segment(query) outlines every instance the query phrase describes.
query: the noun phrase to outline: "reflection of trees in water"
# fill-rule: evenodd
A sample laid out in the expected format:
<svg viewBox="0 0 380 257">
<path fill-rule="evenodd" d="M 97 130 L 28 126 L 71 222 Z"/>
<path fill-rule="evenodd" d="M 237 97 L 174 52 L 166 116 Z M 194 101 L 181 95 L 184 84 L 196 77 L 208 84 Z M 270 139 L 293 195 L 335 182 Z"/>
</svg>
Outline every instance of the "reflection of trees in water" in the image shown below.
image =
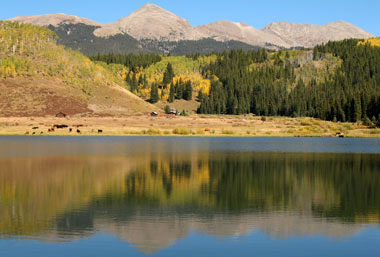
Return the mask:
<svg viewBox="0 0 380 257">
<path fill-rule="evenodd" d="M 126 199 L 134 199 L 135 203 L 145 204 L 149 203 L 196 206 L 208 207 L 215 210 L 242 211 L 249 209 L 263 212 L 278 211 L 296 211 L 300 213 L 317 214 L 321 216 L 339 218 L 354 222 L 357 217 L 375 214 L 379 214 L 380 202 L 380 161 L 377 155 L 323 154 L 238 153 L 240 154 L 220 154 L 206 158 L 195 163 L 189 160 L 175 161 L 168 159 L 153 160 L 147 170 L 139 169 L 131 173 L 126 177 L 127 189 Z"/>
<path fill-rule="evenodd" d="M 152 228 L 159 224 L 171 227 L 172 239 L 184 236 L 186 231 L 199 227 L 215 234 L 235 234 L 249 232 L 254 226 L 274 234 L 281 223 L 294 224 L 294 228 L 289 225 L 279 232 L 296 230 L 294 221 L 304 219 L 304 226 L 298 231 L 319 231 L 318 228 L 326 227 L 321 231 L 325 234 L 331 224 L 341 224 L 335 219 L 340 219 L 360 224 L 379 221 L 380 205 L 380 160 L 377 155 L 265 153 L 228 153 L 214 152 L 187 154 L 174 153 L 142 154 L 137 156 L 96 158 L 79 157 L 71 158 L 32 158 L 22 161 L 14 159 L 0 162 L 3 169 L 0 175 L 0 233 L 12 235 L 29 235 L 47 232 L 62 236 L 75 232 L 81 234 L 99 228 L 116 227 L 114 231 L 132 226 L 144 228 L 145 222 Z M 340 232 L 351 230 L 339 227 Z M 143 233 L 134 231 L 143 238 Z M 334 218 L 334 222 L 324 218 Z M 36 216 L 41 222 L 36 221 Z"/>
</svg>

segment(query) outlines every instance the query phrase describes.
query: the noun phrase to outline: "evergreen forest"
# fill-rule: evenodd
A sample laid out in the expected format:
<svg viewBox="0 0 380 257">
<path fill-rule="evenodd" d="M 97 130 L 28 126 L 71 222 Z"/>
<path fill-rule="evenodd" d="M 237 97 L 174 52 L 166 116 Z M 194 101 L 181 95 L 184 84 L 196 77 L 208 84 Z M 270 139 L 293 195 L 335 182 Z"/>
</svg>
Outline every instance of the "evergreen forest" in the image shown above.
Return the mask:
<svg viewBox="0 0 380 257">
<path fill-rule="evenodd" d="M 199 102 L 198 114 L 253 114 L 263 116 L 313 117 L 325 120 L 348 122 L 355 122 L 364 121 L 368 123 L 375 123 L 380 120 L 380 48 L 370 42 L 351 39 L 337 42 L 331 42 L 318 46 L 313 49 L 300 49 L 273 51 L 263 49 L 246 51 L 242 50 L 234 50 L 204 55 L 198 54 L 180 57 L 162 56 L 156 54 L 100 55 L 90 58 L 95 61 L 121 64 L 127 67 L 126 81 L 130 87 L 131 91 L 144 98 L 150 99 L 153 103 L 159 101 L 173 102 L 177 99 L 194 100 Z"/>
</svg>

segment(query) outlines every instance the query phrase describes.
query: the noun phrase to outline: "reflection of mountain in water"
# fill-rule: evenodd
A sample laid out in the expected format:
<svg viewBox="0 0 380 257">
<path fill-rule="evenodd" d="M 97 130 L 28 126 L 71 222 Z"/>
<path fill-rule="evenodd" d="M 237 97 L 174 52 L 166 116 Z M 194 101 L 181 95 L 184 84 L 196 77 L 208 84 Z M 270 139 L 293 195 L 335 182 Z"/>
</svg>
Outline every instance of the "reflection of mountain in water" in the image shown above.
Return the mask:
<svg viewBox="0 0 380 257">
<path fill-rule="evenodd" d="M 380 190 L 380 160 L 377 155 L 321 154 L 197 152 L 188 153 L 149 153 L 124 156 L 49 157 L 17 158 L 0 159 L 0 233 L 4 235 L 32 235 L 59 238 L 71 238 L 86 236 L 99 230 L 113 233 L 131 243 L 144 252 L 153 252 L 173 244 L 177 239 L 186 237 L 191 230 L 218 236 L 241 235 L 259 230 L 275 237 L 285 238 L 291 236 L 322 234 L 334 238 L 351 236 L 361 229 L 363 224 L 379 223 Z"/>
</svg>

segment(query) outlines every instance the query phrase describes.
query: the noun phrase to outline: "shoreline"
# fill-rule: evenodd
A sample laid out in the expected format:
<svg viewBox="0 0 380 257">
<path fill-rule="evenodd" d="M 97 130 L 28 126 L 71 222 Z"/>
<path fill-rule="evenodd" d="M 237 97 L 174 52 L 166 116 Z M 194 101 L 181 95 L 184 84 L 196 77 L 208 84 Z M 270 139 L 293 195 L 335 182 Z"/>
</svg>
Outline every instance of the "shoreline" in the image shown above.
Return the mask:
<svg viewBox="0 0 380 257">
<path fill-rule="evenodd" d="M 120 117 L 77 117 L 60 118 L 54 117 L 0 117 L 0 136 L 8 136 L 108 136 L 123 137 L 127 136 L 132 137 L 152 136 L 171 137 L 326 137 L 369 138 L 380 138 L 380 128 L 373 129 L 356 123 L 337 123 L 310 118 L 268 117 L 263 121 L 261 117 L 250 115 L 240 115 L 236 116 L 222 115 L 203 115 L 177 116 L 161 115 L 157 117 L 152 117 L 147 114 L 145 115 L 139 115 Z M 64 125 L 64 128 L 58 128 L 54 125 Z"/>
</svg>

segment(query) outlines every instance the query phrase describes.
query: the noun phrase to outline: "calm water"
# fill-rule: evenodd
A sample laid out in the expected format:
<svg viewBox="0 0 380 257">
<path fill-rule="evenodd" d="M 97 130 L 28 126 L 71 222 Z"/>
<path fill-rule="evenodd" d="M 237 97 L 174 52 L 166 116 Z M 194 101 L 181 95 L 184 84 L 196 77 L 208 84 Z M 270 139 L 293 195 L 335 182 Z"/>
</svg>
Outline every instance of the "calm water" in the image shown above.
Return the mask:
<svg viewBox="0 0 380 257">
<path fill-rule="evenodd" d="M 375 139 L 271 138 L 167 138 L 61 137 L 0 137 L 0 256 L 217 256 L 380 256 L 380 140 Z"/>
</svg>

